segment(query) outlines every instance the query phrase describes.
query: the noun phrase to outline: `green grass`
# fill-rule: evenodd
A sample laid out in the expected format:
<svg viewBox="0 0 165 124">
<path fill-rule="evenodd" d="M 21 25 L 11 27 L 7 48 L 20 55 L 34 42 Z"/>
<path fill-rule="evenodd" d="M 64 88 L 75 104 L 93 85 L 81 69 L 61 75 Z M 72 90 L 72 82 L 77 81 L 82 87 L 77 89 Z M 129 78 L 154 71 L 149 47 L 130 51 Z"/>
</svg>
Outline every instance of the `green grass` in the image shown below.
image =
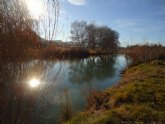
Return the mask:
<svg viewBox="0 0 165 124">
<path fill-rule="evenodd" d="M 110 88 L 103 92 L 94 93 L 94 94 L 90 96 L 90 100 L 88 104 L 87 110 L 76 115 L 68 122 L 66 123 L 71 124 L 106 124 L 113 123 L 111 124 L 128 123 L 136 123 L 140 124 L 151 123 L 161 123 L 165 122 L 165 61 L 153 61 L 151 62 L 139 65 L 132 67 L 126 71 L 125 72 L 121 80 L 117 86 Z"/>
</svg>

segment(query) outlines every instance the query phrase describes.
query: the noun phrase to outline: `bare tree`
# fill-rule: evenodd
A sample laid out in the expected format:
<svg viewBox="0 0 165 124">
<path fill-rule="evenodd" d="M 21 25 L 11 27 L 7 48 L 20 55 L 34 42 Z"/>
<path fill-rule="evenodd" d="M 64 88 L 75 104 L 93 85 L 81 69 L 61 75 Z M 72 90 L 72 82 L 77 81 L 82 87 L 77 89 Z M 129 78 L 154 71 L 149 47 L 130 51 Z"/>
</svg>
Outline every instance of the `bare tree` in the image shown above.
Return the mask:
<svg viewBox="0 0 165 124">
<path fill-rule="evenodd" d="M 58 21 L 60 8 L 59 1 L 57 0 L 41 0 L 45 10 L 44 15 L 41 16 L 38 21 L 39 22 L 38 25 L 38 33 L 43 37 L 45 41 L 50 41 L 54 39 L 56 37 L 58 25 Z"/>
<path fill-rule="evenodd" d="M 38 35 L 42 35 L 40 29 L 44 28 L 44 32 L 45 36 L 49 40 L 53 39 L 55 35 L 57 29 L 59 8 L 59 4 L 58 0 L 41 0 L 47 8 L 47 12 L 44 18 L 41 17 L 37 20 L 32 19 L 26 5 L 20 0 L 2 0 L 1 4 L 3 6 L 0 10 L 0 120 L 1 124 L 12 123 L 24 123 L 26 124 L 31 123 L 32 115 L 33 114 L 37 99 L 38 97 L 42 98 L 38 101 L 40 105 L 39 107 L 43 105 L 46 95 L 50 93 L 54 90 L 56 79 L 61 69 L 62 65 L 60 64 L 59 68 L 56 73 L 54 70 L 50 71 L 55 64 L 55 63 L 48 64 L 43 61 L 33 61 L 29 63 L 27 61 L 25 62 L 19 61 L 19 59 L 26 58 L 30 55 L 28 51 L 32 50 L 36 50 L 36 49 L 40 43 L 40 36 Z M 33 95 L 27 90 L 25 90 L 26 85 L 24 81 L 27 75 L 33 76 L 35 75 L 39 76 L 43 80 L 47 80 L 44 78 L 48 78 L 49 85 L 46 85 L 44 92 L 41 93 L 40 87 Z M 28 91 L 28 95 L 26 94 Z"/>
<path fill-rule="evenodd" d="M 97 27 L 95 23 L 90 23 L 92 24 L 87 25 L 86 29 L 87 35 L 86 34 L 87 38 L 86 37 L 87 40 L 88 48 L 93 49 L 97 48 L 96 47 L 96 35 Z"/>
<path fill-rule="evenodd" d="M 85 21 L 76 21 L 71 24 L 71 28 L 72 40 L 78 42 L 81 47 L 96 50 L 98 52 L 106 51 L 110 52 L 114 52 L 119 44 L 118 37 L 119 39 L 119 34 L 117 32 L 106 26 L 99 26 L 94 23 L 87 24 Z"/>
<path fill-rule="evenodd" d="M 1 30 L 0 34 L 1 38 L 0 47 L 1 45 L 1 58 L 3 58 L 3 59 L 7 57 L 12 60 L 17 58 L 25 56 L 25 52 L 31 47 L 35 46 L 39 41 L 38 37 L 33 28 L 35 24 L 33 20 L 29 18 L 31 17 L 30 16 L 26 7 L 20 0 L 3 0 L 2 5 L 3 3 L 3 7 L 1 10 L 1 15 L 0 13 L 1 19 L 1 27 L 0 25 Z"/>
<path fill-rule="evenodd" d="M 72 23 L 71 26 L 71 31 L 70 31 L 72 35 L 71 38 L 73 41 L 78 42 L 79 46 L 83 47 L 84 49 L 86 45 L 86 29 L 87 23 L 84 21 L 79 21 L 81 22 L 76 21 Z"/>
</svg>

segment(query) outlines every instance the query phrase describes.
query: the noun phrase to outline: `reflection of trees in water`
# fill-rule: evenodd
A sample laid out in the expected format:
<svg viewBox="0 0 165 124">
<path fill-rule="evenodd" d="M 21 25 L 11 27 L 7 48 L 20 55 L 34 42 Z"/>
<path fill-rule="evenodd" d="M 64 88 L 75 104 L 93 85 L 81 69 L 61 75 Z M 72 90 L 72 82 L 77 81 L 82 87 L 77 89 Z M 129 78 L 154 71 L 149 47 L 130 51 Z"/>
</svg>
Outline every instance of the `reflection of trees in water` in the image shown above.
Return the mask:
<svg viewBox="0 0 165 124">
<path fill-rule="evenodd" d="M 52 93 L 53 89 L 57 86 L 56 79 L 61 69 L 61 65 L 59 62 L 55 68 L 55 62 L 38 61 L 24 62 L 2 62 L 1 60 L 0 67 L 0 116 L 0 120 L 1 124 L 12 123 L 23 123 L 28 124 L 32 122 L 34 117 L 36 106 L 40 111 L 41 112 L 45 109 L 44 105 L 46 105 L 46 96 L 51 93 Z M 40 78 L 41 82 L 41 83 L 39 87 L 35 89 L 30 88 L 28 84 L 28 80 L 33 77 Z M 44 83 L 45 81 L 50 82 L 48 83 Z"/>
<path fill-rule="evenodd" d="M 102 56 L 98 57 L 93 57 L 81 60 L 78 62 L 71 64 L 70 68 L 68 69 L 70 70 L 69 75 L 69 80 L 72 82 L 78 83 L 82 83 L 82 81 L 88 83 L 92 81 L 94 79 L 102 81 L 103 80 L 109 77 L 113 77 L 115 72 L 114 64 L 115 62 L 115 58 L 111 56 Z"/>
</svg>

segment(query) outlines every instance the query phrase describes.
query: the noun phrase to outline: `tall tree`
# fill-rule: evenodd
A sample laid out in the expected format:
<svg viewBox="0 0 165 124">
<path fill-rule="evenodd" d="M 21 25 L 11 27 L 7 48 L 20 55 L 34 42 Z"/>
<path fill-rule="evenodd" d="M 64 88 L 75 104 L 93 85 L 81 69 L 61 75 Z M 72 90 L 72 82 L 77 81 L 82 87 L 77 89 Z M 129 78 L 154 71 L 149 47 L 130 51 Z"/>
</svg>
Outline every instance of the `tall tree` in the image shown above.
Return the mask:
<svg viewBox="0 0 165 124">
<path fill-rule="evenodd" d="M 87 35 L 86 36 L 88 47 L 90 49 L 95 49 L 96 47 L 96 38 L 97 26 L 93 23 L 89 24 L 86 26 L 86 31 Z"/>
<path fill-rule="evenodd" d="M 70 31 L 72 36 L 71 37 L 72 40 L 78 42 L 79 46 L 83 47 L 84 49 L 86 46 L 86 31 L 87 23 L 84 21 L 82 21 L 78 22 L 80 21 L 76 21 L 72 23 L 71 26 L 71 31 Z"/>
<path fill-rule="evenodd" d="M 76 21 L 71 24 L 71 31 L 72 37 L 71 37 L 73 41 L 78 42 L 80 46 L 84 48 L 93 49 L 99 52 L 105 51 L 112 52 L 116 51 L 116 49 L 119 44 L 118 37 L 119 39 L 119 34 L 117 32 L 106 26 L 99 26 L 94 23 L 90 23 L 88 24 L 84 21 Z"/>
<path fill-rule="evenodd" d="M 102 26 L 101 28 L 100 26 L 98 33 L 99 31 L 100 36 L 99 37 L 100 41 L 99 42 L 99 46 L 100 50 L 106 50 L 110 52 L 116 51 L 116 49 L 119 43 L 118 38 L 119 38 L 119 34 L 115 31 L 106 26 Z"/>
<path fill-rule="evenodd" d="M 34 25 L 34 22 L 31 18 L 30 20 L 30 16 L 26 7 L 25 4 L 21 3 L 23 2 L 19 0 L 7 0 L 2 2 L 3 6 L 3 7 L 1 10 L 1 15 L 0 13 L 1 19 L 1 24 L 0 26 L 1 30 L 0 35 L 1 39 L 0 43 L 1 51 L 1 58 L 7 58 L 14 59 L 21 56 L 24 56 L 24 52 L 30 47 L 34 45 L 36 41 L 38 36 L 37 35 L 34 31 L 33 29 Z"/>
</svg>

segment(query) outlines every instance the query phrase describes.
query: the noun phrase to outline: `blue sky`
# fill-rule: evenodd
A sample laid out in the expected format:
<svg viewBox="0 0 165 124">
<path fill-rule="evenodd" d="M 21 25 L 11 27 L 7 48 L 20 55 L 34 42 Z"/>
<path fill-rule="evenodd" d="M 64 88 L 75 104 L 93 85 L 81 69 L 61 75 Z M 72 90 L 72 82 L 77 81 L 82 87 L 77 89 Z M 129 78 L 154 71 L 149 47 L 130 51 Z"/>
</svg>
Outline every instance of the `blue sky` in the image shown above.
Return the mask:
<svg viewBox="0 0 165 124">
<path fill-rule="evenodd" d="M 68 33 L 70 29 L 70 23 L 76 20 L 84 20 L 88 22 L 90 22 L 95 21 L 97 24 L 102 25 L 106 25 L 120 33 L 120 41 L 122 46 L 124 46 L 139 43 L 148 42 L 161 43 L 165 46 L 165 0 L 60 0 L 60 5 L 61 7 L 60 12 L 59 25 L 59 29 L 63 30 L 63 34 L 62 32 L 58 37 L 60 39 L 65 40 L 68 38 L 62 39 L 64 37 L 69 37 L 69 33 L 67 36 L 67 26 L 68 28 Z"/>
</svg>

